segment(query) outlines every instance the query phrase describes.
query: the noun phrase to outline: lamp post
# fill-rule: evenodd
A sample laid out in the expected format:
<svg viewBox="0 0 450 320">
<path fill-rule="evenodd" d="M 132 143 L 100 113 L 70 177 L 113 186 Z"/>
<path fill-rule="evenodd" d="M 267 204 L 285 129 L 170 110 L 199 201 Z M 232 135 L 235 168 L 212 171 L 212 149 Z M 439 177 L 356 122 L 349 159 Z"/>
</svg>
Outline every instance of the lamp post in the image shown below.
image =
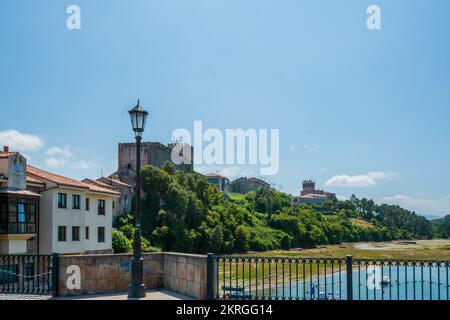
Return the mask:
<svg viewBox="0 0 450 320">
<path fill-rule="evenodd" d="M 140 159 L 142 135 L 144 131 L 148 114 L 149 113 L 140 106 L 139 99 L 137 105 L 132 109 L 129 112 L 131 119 L 133 130 L 135 132 L 136 144 L 136 166 L 135 205 L 135 218 L 134 216 L 135 227 L 133 249 L 133 257 L 131 263 L 132 275 L 131 283 L 129 287 L 128 294 L 128 298 L 141 298 L 146 296 L 146 288 L 144 283 L 143 285 L 143 262 L 141 244 L 141 210 L 140 206 L 141 194 L 141 159 Z"/>
</svg>

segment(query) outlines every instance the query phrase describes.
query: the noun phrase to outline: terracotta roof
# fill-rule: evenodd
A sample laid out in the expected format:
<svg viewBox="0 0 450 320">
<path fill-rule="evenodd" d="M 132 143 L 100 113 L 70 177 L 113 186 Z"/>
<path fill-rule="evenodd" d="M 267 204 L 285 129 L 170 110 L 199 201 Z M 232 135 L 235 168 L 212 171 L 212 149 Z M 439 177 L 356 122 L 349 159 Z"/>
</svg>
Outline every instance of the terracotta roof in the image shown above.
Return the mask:
<svg viewBox="0 0 450 320">
<path fill-rule="evenodd" d="M 130 185 L 119 180 L 105 177 L 103 177 L 99 179 L 96 181 L 100 181 L 100 179 L 104 179 L 111 182 L 112 183 L 114 183 L 121 186 L 131 188 L 131 185 Z"/>
<path fill-rule="evenodd" d="M 89 182 L 85 182 L 85 186 L 86 184 L 88 186 L 90 191 L 95 192 L 105 193 L 113 195 L 120 196 L 120 192 L 113 190 L 109 185 L 108 188 L 99 186 L 97 183 Z M 83 181 L 90 180 L 88 181 L 92 181 L 94 180 L 86 179 Z"/>
<path fill-rule="evenodd" d="M 221 175 L 216 173 L 208 173 L 207 175 L 206 173 L 206 177 L 213 177 L 226 178 Z"/>
<path fill-rule="evenodd" d="M 326 195 L 312 194 L 307 194 L 299 197 L 300 198 L 327 198 L 327 196 Z"/>
<path fill-rule="evenodd" d="M 89 189 L 89 185 L 88 187 L 85 183 L 69 178 L 65 177 L 36 168 L 32 166 L 28 165 L 27 168 L 27 175 L 29 175 L 33 178 L 52 182 L 58 184 L 58 185 L 74 187 L 80 188 Z"/>
<path fill-rule="evenodd" d="M 102 187 L 110 189 L 116 189 L 116 187 L 109 185 L 100 181 L 87 178 L 83 180 L 82 181 L 82 182 L 90 184 L 95 184 L 99 186 L 100 187 Z"/>
<path fill-rule="evenodd" d="M 27 182 L 34 183 L 45 184 L 45 182 L 41 180 L 34 178 L 28 175 L 27 174 L 26 180 Z"/>
<path fill-rule="evenodd" d="M 69 178 L 65 177 L 36 168 L 32 166 L 28 165 L 27 168 L 27 176 L 33 179 L 38 180 L 50 181 L 59 185 L 64 186 L 74 187 L 86 189 L 90 191 L 95 192 L 103 193 L 120 196 L 120 193 L 116 191 L 111 188 L 102 187 L 95 183 L 91 183 L 83 182 Z M 89 181 L 94 181 L 93 179 Z"/>
</svg>

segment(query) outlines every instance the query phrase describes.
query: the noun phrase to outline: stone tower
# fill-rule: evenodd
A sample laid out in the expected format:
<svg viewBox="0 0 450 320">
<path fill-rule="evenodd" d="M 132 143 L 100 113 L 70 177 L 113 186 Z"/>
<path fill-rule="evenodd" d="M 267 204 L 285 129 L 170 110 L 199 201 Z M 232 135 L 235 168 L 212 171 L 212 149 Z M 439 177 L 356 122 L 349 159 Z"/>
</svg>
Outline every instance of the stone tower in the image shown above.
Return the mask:
<svg viewBox="0 0 450 320">
<path fill-rule="evenodd" d="M 311 180 L 304 180 L 302 183 L 302 190 L 300 194 L 301 195 L 314 194 L 315 192 L 315 181 Z"/>
</svg>

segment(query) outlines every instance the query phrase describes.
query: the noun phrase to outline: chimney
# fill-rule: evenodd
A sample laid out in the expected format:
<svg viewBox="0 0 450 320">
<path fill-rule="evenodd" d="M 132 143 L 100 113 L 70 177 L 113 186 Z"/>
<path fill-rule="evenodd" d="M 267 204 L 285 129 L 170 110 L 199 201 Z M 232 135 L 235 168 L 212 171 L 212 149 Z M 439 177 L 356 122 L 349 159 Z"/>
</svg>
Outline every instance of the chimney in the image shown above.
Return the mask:
<svg viewBox="0 0 450 320">
<path fill-rule="evenodd" d="M 8 153 L 9 151 L 9 147 L 8 146 L 4 146 L 3 148 L 3 152 Z"/>
</svg>

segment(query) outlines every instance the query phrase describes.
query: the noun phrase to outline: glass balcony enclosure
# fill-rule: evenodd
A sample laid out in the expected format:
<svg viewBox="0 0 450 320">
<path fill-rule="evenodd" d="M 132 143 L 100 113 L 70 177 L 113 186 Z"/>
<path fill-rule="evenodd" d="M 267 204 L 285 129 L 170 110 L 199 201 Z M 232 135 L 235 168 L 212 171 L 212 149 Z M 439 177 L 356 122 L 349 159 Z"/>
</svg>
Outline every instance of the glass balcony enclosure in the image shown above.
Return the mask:
<svg viewBox="0 0 450 320">
<path fill-rule="evenodd" d="M 10 197 L 0 197 L 0 234 L 36 234 L 36 224 L 38 205 L 38 200 L 34 199 Z"/>
</svg>

